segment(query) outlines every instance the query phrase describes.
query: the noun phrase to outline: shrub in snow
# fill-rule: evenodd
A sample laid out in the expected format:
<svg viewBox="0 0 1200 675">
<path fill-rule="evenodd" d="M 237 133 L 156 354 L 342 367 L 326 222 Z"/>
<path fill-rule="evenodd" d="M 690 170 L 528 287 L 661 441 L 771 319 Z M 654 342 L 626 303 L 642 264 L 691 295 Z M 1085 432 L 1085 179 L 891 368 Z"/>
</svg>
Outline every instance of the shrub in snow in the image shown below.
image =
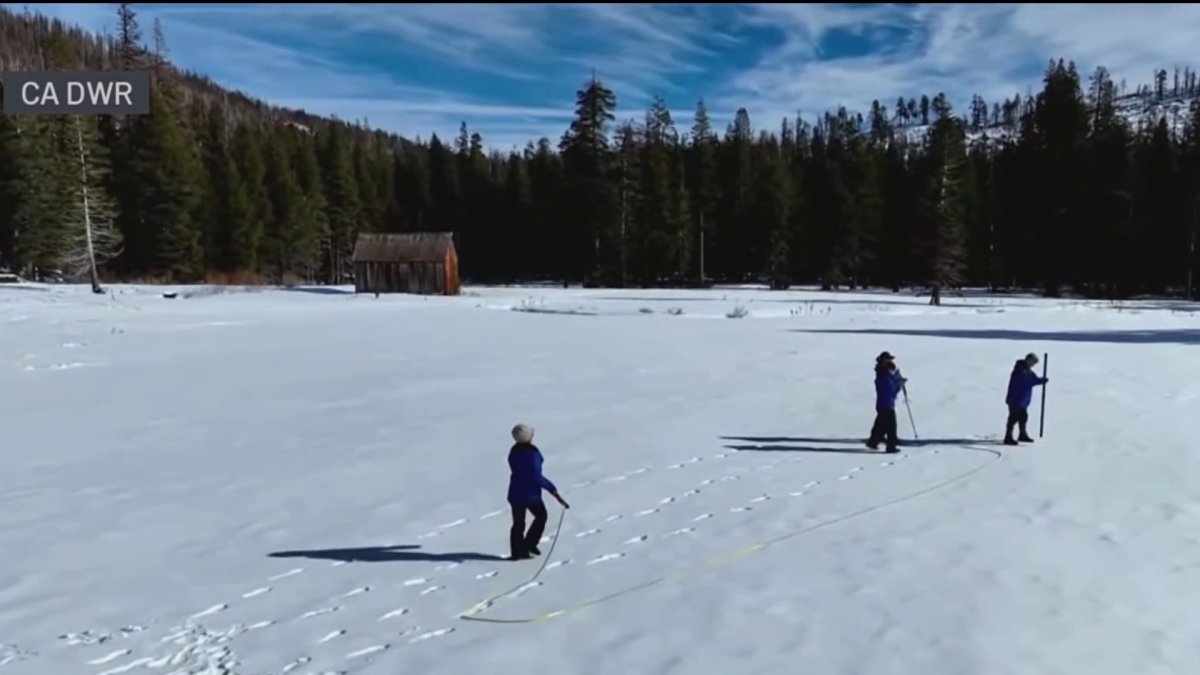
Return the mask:
<svg viewBox="0 0 1200 675">
<path fill-rule="evenodd" d="M 643 314 L 652 314 L 653 312 L 654 311 L 650 308 L 646 308 L 644 307 L 639 309 L 639 312 Z"/>
<path fill-rule="evenodd" d="M 726 314 L 726 318 L 737 319 L 743 318 L 749 314 L 749 311 L 743 306 L 737 305 Z"/>
<path fill-rule="evenodd" d="M 668 310 L 667 313 L 673 316 L 679 316 L 683 314 L 682 308 L 675 307 Z"/>
</svg>

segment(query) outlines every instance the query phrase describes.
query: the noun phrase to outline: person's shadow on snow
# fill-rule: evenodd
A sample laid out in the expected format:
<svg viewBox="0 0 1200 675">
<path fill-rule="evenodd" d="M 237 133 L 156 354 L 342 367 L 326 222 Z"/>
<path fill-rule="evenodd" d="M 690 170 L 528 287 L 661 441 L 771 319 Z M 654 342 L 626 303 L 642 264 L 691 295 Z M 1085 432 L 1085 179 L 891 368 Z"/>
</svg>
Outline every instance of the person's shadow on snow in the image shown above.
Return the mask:
<svg viewBox="0 0 1200 675">
<path fill-rule="evenodd" d="M 747 451 L 760 452 L 782 451 L 799 452 L 860 454 L 877 454 L 879 452 L 862 447 L 867 438 L 829 438 L 766 436 L 721 436 L 722 441 L 743 441 L 743 444 L 725 444 L 725 448 L 743 452 Z M 936 438 L 932 439 L 901 439 L 899 443 L 900 448 L 915 447 L 970 445 L 995 445 L 999 443 L 996 439 L 981 438 Z M 830 447 L 807 445 L 812 443 L 856 445 L 860 447 Z"/>
<path fill-rule="evenodd" d="M 396 545 L 389 546 L 336 549 L 306 550 L 285 551 L 270 553 L 268 557 L 279 558 L 304 558 L 353 562 L 456 562 L 460 563 L 470 561 L 500 561 L 505 559 L 495 555 L 473 552 L 432 553 L 420 551 L 420 545 Z"/>
</svg>

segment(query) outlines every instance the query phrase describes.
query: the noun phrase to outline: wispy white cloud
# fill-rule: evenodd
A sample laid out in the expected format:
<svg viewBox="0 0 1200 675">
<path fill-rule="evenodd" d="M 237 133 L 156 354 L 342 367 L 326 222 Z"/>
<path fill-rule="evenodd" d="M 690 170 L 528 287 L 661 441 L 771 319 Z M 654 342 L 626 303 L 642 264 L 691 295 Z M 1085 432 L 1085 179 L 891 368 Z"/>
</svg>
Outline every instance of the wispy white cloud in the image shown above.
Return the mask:
<svg viewBox="0 0 1200 675">
<path fill-rule="evenodd" d="M 662 95 L 677 112 L 677 125 L 687 127 L 695 100 L 706 98 L 716 125 L 725 125 L 738 107 L 745 107 L 759 128 L 777 128 L 781 118 L 801 113 L 809 117 L 840 105 L 863 111 L 874 98 L 891 105 L 897 98 L 944 92 L 960 107 L 976 92 L 992 102 L 1037 87 L 1043 68 L 1052 56 L 1076 60 L 1083 75 L 1099 64 L 1133 84 L 1149 80 L 1155 68 L 1192 65 L 1194 36 L 1200 33 L 1200 6 L 1183 4 L 1138 5 L 1006 4 L 978 5 L 809 4 L 705 5 L 637 4 L 137 5 L 147 30 L 153 17 L 163 18 L 172 56 L 179 64 L 273 103 L 369 122 L 407 135 L 452 137 L 463 120 L 492 147 L 508 149 L 545 136 L 556 142 L 570 119 L 574 94 L 593 70 L 619 95 L 618 119 L 639 118 L 654 95 Z M 116 5 L 48 4 L 30 8 L 96 29 L 114 30 Z"/>
</svg>

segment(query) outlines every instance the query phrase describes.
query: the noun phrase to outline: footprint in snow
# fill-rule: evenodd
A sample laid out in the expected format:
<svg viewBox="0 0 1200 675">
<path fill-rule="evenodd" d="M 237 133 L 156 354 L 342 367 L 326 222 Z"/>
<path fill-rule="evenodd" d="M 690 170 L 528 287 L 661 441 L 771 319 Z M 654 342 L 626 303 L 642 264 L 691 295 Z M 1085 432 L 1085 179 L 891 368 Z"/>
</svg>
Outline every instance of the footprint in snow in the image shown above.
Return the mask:
<svg viewBox="0 0 1200 675">
<path fill-rule="evenodd" d="M 453 528 L 459 526 L 468 522 L 468 519 L 459 519 L 454 521 L 440 526 L 440 529 L 448 529 Z"/>
<path fill-rule="evenodd" d="M 404 586 L 414 586 L 424 584 L 428 582 L 429 578 L 419 577 L 406 580 L 401 584 Z"/>
<path fill-rule="evenodd" d="M 454 632 L 455 628 L 448 627 L 421 634 L 410 639 L 410 644 L 419 642 L 443 636 L 452 632 Z"/>
<path fill-rule="evenodd" d="M 578 538 L 581 538 L 593 535 L 598 533 L 601 531 L 597 528 L 593 528 L 576 534 L 575 536 Z"/>
<path fill-rule="evenodd" d="M 489 572 L 484 572 L 476 575 L 475 578 L 478 580 L 495 577 L 499 573 L 496 571 L 487 571 Z"/>
<path fill-rule="evenodd" d="M 594 481 L 590 480 L 586 480 L 575 484 L 571 486 L 573 489 L 577 489 L 585 487 L 591 485 Z"/>
<path fill-rule="evenodd" d="M 281 671 L 282 675 L 286 675 L 292 671 L 310 662 L 312 658 L 305 656 L 304 657 L 300 657 L 294 661 L 284 666 Z"/>
<path fill-rule="evenodd" d="M 502 515 L 507 512 L 504 510 L 496 510 L 483 515 L 478 519 L 484 520 L 496 517 Z"/>
<path fill-rule="evenodd" d="M 812 488 L 820 485 L 820 481 L 811 481 L 805 485 L 804 484 L 804 488 Z"/>
<path fill-rule="evenodd" d="M 667 533 L 665 536 L 669 537 L 676 536 L 695 531 L 693 527 L 686 527 Z"/>
<path fill-rule="evenodd" d="M 270 592 L 272 589 L 269 587 L 262 587 L 250 591 L 242 595 L 242 598 L 247 599 L 251 598 Z"/>
<path fill-rule="evenodd" d="M 762 496 L 752 499 L 750 503 L 760 503 L 768 500 L 771 498 L 767 495 L 762 495 Z"/>
<path fill-rule="evenodd" d="M 623 544 L 628 545 L 636 544 L 644 542 L 649 538 L 648 535 L 640 535 L 627 540 Z"/>
<path fill-rule="evenodd" d="M 726 482 L 738 480 L 740 479 L 740 475 L 736 474 L 731 475 L 720 478 L 721 482 Z"/>
<path fill-rule="evenodd" d="M 796 491 L 795 492 L 791 492 L 790 491 L 789 496 L 795 497 L 799 497 L 807 494 L 803 491 Z"/>
<path fill-rule="evenodd" d="M 228 605 L 224 603 L 219 604 L 192 615 L 188 618 L 193 619 L 206 617 L 228 609 Z"/>
<path fill-rule="evenodd" d="M 389 645 L 375 645 L 362 649 L 346 654 L 345 658 L 349 660 L 377 653 L 385 650 L 389 648 Z"/>
<path fill-rule="evenodd" d="M 348 564 L 348 561 L 336 561 L 331 564 L 332 567 L 339 567 Z"/>
<path fill-rule="evenodd" d="M 303 572 L 303 568 L 296 568 L 284 573 L 269 577 L 268 581 L 276 581 L 288 577 L 300 574 Z"/>
<path fill-rule="evenodd" d="M 690 496 L 697 494 L 699 494 L 700 491 L 697 489 L 692 489 L 683 493 L 681 496 L 685 497 Z"/>
<path fill-rule="evenodd" d="M 305 613 L 298 618 L 302 620 L 339 611 L 340 607 L 334 606 L 336 607 L 331 607 L 314 610 Z"/>
<path fill-rule="evenodd" d="M 609 553 L 590 560 L 587 564 L 592 565 L 618 559 L 625 555 L 622 553 Z"/>
<path fill-rule="evenodd" d="M 890 461 L 887 461 L 880 463 L 879 467 L 886 467 L 893 466 L 894 462 Z"/>
<path fill-rule="evenodd" d="M 625 474 L 626 477 L 630 477 L 642 474 L 648 472 L 649 468 L 644 467 L 629 472 Z"/>
<path fill-rule="evenodd" d="M 713 484 L 714 483 L 714 479 L 707 479 L 703 481 L 702 481 L 701 485 L 704 486 L 708 486 Z"/>
<path fill-rule="evenodd" d="M 614 522 L 621 519 L 623 515 L 619 514 L 615 514 L 605 519 L 605 522 Z"/>
<path fill-rule="evenodd" d="M 101 665 L 105 664 L 132 653 L 130 649 L 121 649 L 104 656 L 86 662 L 90 665 Z"/>
<path fill-rule="evenodd" d="M 338 597 L 347 598 L 354 596 L 371 591 L 369 586 L 362 587 L 356 588 L 343 594 Z"/>
<path fill-rule="evenodd" d="M 421 591 L 419 595 L 423 596 L 432 594 L 444 589 L 444 586 L 436 586 L 431 586 Z"/>
<path fill-rule="evenodd" d="M 854 479 L 852 474 L 847 474 L 842 476 L 837 480 L 842 481 L 846 481 Z"/>
<path fill-rule="evenodd" d="M 435 567 L 435 571 L 447 571 L 457 567 L 461 564 L 457 562 L 452 562 Z"/>
<path fill-rule="evenodd" d="M 733 507 L 729 510 L 732 512 L 743 512 L 750 511 L 753 509 L 750 507 Z"/>
<path fill-rule="evenodd" d="M 346 634 L 348 632 L 343 629 L 339 629 L 329 633 L 318 641 L 317 644 L 323 644 Z"/>
<path fill-rule="evenodd" d="M 386 620 L 403 616 L 407 614 L 409 610 L 406 608 L 399 608 L 388 612 L 382 615 L 379 619 L 379 621 L 384 621 Z"/>
<path fill-rule="evenodd" d="M 257 630 L 271 626 L 275 623 L 273 620 L 265 620 L 248 625 L 245 630 L 248 632 L 250 631 Z"/>
<path fill-rule="evenodd" d="M 665 505 L 674 502 L 676 498 L 671 496 L 669 496 L 660 500 L 659 505 Z"/>
<path fill-rule="evenodd" d="M 711 518 L 715 515 L 710 513 L 705 513 L 693 518 L 693 522 L 697 522 Z"/>
<path fill-rule="evenodd" d="M 564 559 L 564 560 L 552 562 L 546 566 L 546 570 L 554 569 L 560 567 L 565 566 L 572 563 L 572 559 Z"/>
<path fill-rule="evenodd" d="M 521 586 L 512 593 L 510 597 L 517 597 L 544 584 L 540 581 L 532 581 Z"/>
<path fill-rule="evenodd" d="M 641 517 L 653 514 L 659 511 L 657 508 L 650 508 L 652 509 L 647 509 L 640 511 L 635 514 L 636 516 Z"/>
<path fill-rule="evenodd" d="M 421 540 L 431 538 L 437 537 L 441 535 L 441 533 L 437 531 L 432 531 L 434 532 L 429 532 L 418 536 L 417 538 Z"/>
</svg>

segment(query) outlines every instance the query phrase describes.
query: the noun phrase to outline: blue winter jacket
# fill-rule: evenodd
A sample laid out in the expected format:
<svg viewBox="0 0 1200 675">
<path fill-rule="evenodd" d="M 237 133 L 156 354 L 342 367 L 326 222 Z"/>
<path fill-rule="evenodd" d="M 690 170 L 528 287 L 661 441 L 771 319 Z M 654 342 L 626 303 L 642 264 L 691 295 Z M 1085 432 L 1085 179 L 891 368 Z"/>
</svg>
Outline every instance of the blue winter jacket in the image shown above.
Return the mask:
<svg viewBox="0 0 1200 675">
<path fill-rule="evenodd" d="M 512 446 L 508 459 L 511 472 L 508 493 L 508 502 L 515 504 L 527 504 L 542 501 L 542 490 L 557 494 L 557 488 L 542 472 L 543 458 L 538 448 L 532 444 L 518 443 Z"/>
<path fill-rule="evenodd" d="M 1006 404 L 1024 408 L 1028 408 L 1032 401 L 1033 387 L 1045 384 L 1046 380 L 1035 373 L 1024 360 L 1018 360 L 1010 376 L 1006 398 Z"/>
<path fill-rule="evenodd" d="M 877 368 L 875 377 L 876 405 L 876 410 L 894 410 L 896 399 L 903 388 L 903 380 L 897 371 L 890 371 Z"/>
</svg>

